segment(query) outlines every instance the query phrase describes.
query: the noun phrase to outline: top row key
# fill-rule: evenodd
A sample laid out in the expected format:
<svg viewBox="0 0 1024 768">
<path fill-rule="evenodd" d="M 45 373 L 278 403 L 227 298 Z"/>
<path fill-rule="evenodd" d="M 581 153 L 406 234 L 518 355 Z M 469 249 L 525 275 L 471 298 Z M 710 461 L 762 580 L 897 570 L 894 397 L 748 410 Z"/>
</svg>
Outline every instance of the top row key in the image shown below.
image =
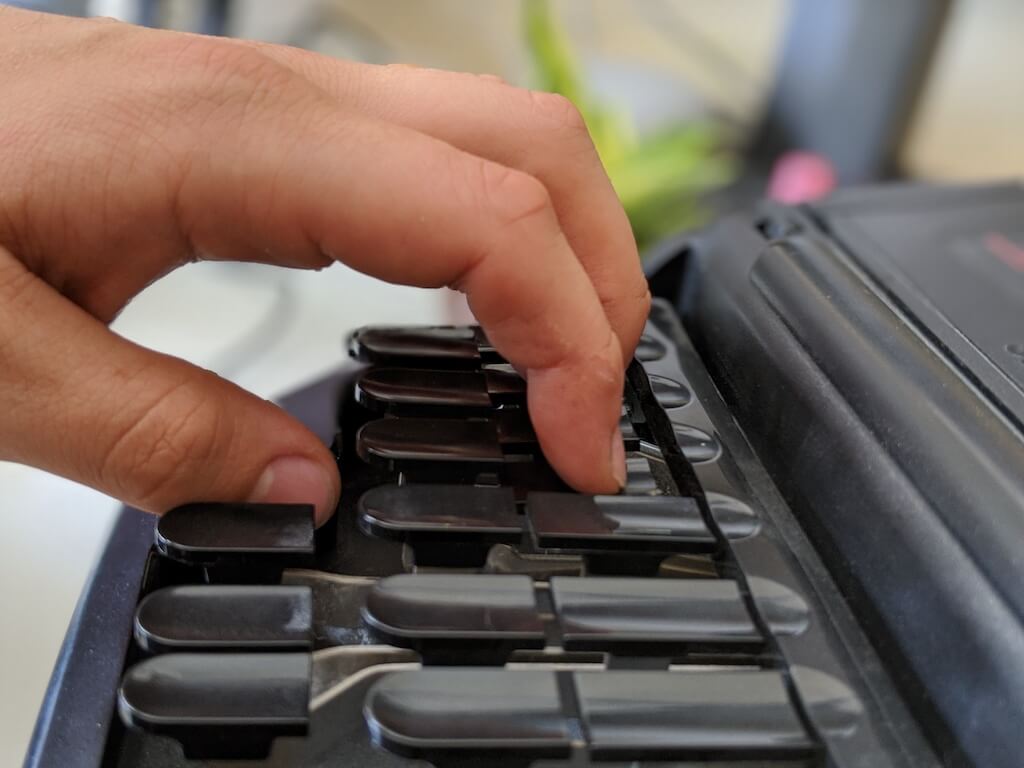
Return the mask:
<svg viewBox="0 0 1024 768">
<path fill-rule="evenodd" d="M 477 326 L 429 326 L 411 327 L 389 326 L 366 326 L 353 332 L 349 339 L 349 352 L 352 357 L 362 362 L 388 366 L 473 369 L 489 364 L 498 364 L 506 362 L 490 343 L 482 329 Z M 658 360 L 666 354 L 666 346 L 651 335 L 643 334 L 635 351 L 636 358 L 643 362 Z"/>
<path fill-rule="evenodd" d="M 359 361 L 380 365 L 416 366 L 473 369 L 489 363 L 505 363 L 504 359 L 493 348 L 481 328 L 474 326 L 432 326 L 410 327 L 367 326 L 354 331 L 349 340 L 349 354 Z"/>
</svg>

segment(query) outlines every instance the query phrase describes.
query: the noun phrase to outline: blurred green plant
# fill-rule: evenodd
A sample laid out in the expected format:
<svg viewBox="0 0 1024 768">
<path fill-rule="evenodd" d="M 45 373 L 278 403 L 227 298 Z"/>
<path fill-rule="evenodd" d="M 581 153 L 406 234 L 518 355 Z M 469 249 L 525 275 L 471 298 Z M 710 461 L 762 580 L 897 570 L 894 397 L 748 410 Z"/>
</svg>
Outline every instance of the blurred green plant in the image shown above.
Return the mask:
<svg viewBox="0 0 1024 768">
<path fill-rule="evenodd" d="M 638 245 L 642 248 L 669 234 L 705 223 L 712 211 L 706 201 L 708 193 L 721 188 L 734 178 L 737 165 L 735 155 L 727 150 L 723 137 L 724 126 L 710 120 L 696 120 L 673 125 L 649 136 L 638 137 L 629 113 L 600 101 L 591 94 L 583 78 L 566 32 L 553 11 L 549 0 L 523 0 L 526 44 L 531 58 L 537 88 L 562 94 L 574 102 L 584 117 L 607 173 L 629 217 Z"/>
</svg>

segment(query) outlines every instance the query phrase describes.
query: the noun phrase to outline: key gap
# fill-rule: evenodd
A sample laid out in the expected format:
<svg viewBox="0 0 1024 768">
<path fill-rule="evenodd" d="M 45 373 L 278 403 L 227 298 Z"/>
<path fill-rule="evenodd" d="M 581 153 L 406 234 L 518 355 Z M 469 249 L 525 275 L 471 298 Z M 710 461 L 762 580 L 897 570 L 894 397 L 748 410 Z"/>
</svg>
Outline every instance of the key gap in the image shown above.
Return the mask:
<svg viewBox="0 0 1024 768">
<path fill-rule="evenodd" d="M 584 750 L 589 743 L 589 736 L 582 715 L 575 683 L 575 673 L 568 671 L 559 671 L 555 673 L 559 697 L 563 713 L 566 718 L 568 729 L 575 750 Z"/>
<path fill-rule="evenodd" d="M 562 648 L 564 645 L 549 585 L 547 582 L 534 582 L 534 596 L 539 619 L 543 622 L 545 638 L 547 645 Z"/>
</svg>

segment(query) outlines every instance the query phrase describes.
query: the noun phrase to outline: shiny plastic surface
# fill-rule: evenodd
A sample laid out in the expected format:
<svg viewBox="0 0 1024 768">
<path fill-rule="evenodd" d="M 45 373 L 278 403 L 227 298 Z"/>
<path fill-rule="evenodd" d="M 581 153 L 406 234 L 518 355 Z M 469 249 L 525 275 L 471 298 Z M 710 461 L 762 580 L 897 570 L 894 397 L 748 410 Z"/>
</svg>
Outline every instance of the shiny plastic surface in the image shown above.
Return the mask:
<svg viewBox="0 0 1024 768">
<path fill-rule="evenodd" d="M 419 462 L 459 462 L 481 464 L 500 464 L 505 462 L 497 423 L 490 420 L 470 420 L 411 418 L 405 419 L 393 418 L 368 422 L 359 431 L 357 438 L 357 449 L 360 457 L 367 462 L 379 464 Z"/>
<path fill-rule="evenodd" d="M 696 579 L 651 579 L 596 577 L 580 578 L 554 577 L 551 581 L 551 594 L 556 618 L 566 647 L 592 647 L 625 642 L 676 644 L 759 643 L 762 637 L 751 618 L 736 583 L 728 580 Z"/>
<path fill-rule="evenodd" d="M 417 406 L 445 406 L 469 408 L 486 408 L 509 403 L 525 403 L 525 381 L 516 374 L 500 371 L 478 371 L 390 368 L 373 368 L 366 372 L 356 384 L 356 397 L 361 404 L 379 410 L 390 405 Z"/>
<path fill-rule="evenodd" d="M 524 575 L 492 575 L 400 574 L 380 580 L 369 592 L 363 614 L 370 625 L 390 639 L 400 641 L 411 638 L 440 637 L 447 639 L 523 639 L 540 641 L 544 639 L 544 627 L 535 598 L 531 577 Z"/>
<path fill-rule="evenodd" d="M 213 563 L 224 557 L 253 555 L 272 556 L 311 555 L 314 550 L 314 509 L 312 505 L 294 504 L 198 503 L 178 507 L 169 511 L 158 520 L 156 531 L 156 545 L 159 551 L 169 557 L 186 562 L 201 564 Z"/>
<path fill-rule="evenodd" d="M 214 651 L 311 650 L 313 639 L 313 599 L 310 587 L 279 585 L 185 585 L 160 589 L 143 598 L 136 612 L 134 637 L 140 648 L 149 653 L 164 653 L 178 651 Z"/>
<path fill-rule="evenodd" d="M 305 734 L 309 723 L 310 657 L 306 654 L 189 654 L 161 655 L 134 665 L 125 675 L 118 696 L 118 709 L 124 721 L 142 729 L 172 736 L 180 741 L 188 757 L 259 757 L 266 754 L 274 737 Z"/>
<path fill-rule="evenodd" d="M 583 496 L 575 494 L 531 493 L 527 501 L 528 514 L 539 545 L 543 547 L 561 547 L 574 548 L 587 547 L 672 550 L 689 545 L 712 546 L 716 541 L 708 529 L 694 500 L 686 497 L 629 496 Z"/>
<path fill-rule="evenodd" d="M 532 757 L 568 755 L 572 740 L 568 719 L 564 713 L 554 672 L 529 670 L 512 672 L 505 670 L 432 669 L 391 674 L 376 684 L 367 697 L 365 706 L 366 720 L 375 742 L 400 754 L 426 757 L 448 753 L 514 752 Z"/>
<path fill-rule="evenodd" d="M 404 365 L 420 363 L 437 366 L 443 365 L 472 366 L 480 362 L 481 346 L 486 344 L 486 340 L 479 328 L 442 326 L 402 327 L 372 326 L 356 330 L 349 338 L 349 351 L 353 357 L 363 362 Z"/>
<path fill-rule="evenodd" d="M 644 672 L 609 671 L 601 673 L 582 672 L 574 675 L 583 722 L 594 756 L 621 759 L 739 758 L 744 756 L 762 759 L 810 756 L 816 747 L 791 704 L 781 675 L 774 671 L 695 672 L 676 674 Z"/>
<path fill-rule="evenodd" d="M 518 541 L 524 526 L 524 518 L 516 512 L 514 493 L 511 488 L 420 484 L 392 485 L 379 486 L 363 494 L 358 501 L 359 522 L 361 527 L 375 535 L 396 537 L 402 539 L 419 535 L 450 536 L 455 537 L 467 534 L 482 535 L 499 540 Z"/>
</svg>

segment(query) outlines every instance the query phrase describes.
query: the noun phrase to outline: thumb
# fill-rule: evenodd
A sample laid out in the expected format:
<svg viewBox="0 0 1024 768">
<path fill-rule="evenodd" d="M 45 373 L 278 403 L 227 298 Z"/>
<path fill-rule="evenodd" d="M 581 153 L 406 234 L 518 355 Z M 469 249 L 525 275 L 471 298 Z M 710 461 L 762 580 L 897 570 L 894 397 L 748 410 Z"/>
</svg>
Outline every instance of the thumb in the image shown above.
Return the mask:
<svg viewBox="0 0 1024 768">
<path fill-rule="evenodd" d="M 124 340 L 26 269 L 22 263 L 0 247 L 0 458 L 33 465 L 91 486 L 142 509 L 159 513 L 190 500 L 315 503 L 318 523 L 334 512 L 341 485 L 331 453 L 313 434 L 274 405 L 180 359 L 156 353 Z"/>
</svg>

